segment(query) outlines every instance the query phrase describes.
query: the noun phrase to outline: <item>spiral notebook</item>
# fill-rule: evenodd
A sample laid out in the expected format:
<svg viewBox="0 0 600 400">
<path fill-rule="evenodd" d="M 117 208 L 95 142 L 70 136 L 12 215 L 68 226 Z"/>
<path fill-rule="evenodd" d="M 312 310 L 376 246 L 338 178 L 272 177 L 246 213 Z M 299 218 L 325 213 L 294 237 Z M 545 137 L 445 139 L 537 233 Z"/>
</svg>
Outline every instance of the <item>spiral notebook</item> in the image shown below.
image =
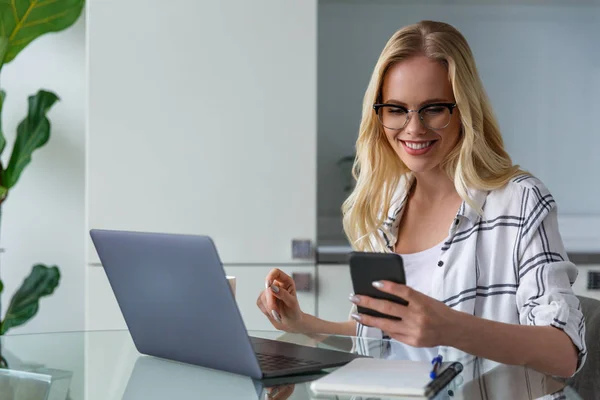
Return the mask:
<svg viewBox="0 0 600 400">
<path fill-rule="evenodd" d="M 369 358 L 359 358 L 332 372 L 324 377 L 312 382 L 310 388 L 315 396 L 324 395 L 346 395 L 385 396 L 395 398 L 418 399 L 430 399 L 434 397 L 451 382 L 464 369 L 460 362 L 446 362 L 442 364 L 435 379 L 430 379 L 431 363 L 422 361 L 377 359 Z"/>
</svg>

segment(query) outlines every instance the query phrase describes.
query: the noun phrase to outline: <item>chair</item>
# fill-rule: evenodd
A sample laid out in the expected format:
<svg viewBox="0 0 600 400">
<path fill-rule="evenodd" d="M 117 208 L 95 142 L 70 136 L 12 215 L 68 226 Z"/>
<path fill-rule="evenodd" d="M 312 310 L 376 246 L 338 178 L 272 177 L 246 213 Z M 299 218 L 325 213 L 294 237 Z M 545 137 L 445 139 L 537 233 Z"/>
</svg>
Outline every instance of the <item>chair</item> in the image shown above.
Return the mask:
<svg viewBox="0 0 600 400">
<path fill-rule="evenodd" d="M 585 339 L 588 353 L 586 362 L 581 370 L 573 377 L 567 380 L 567 384 L 575 389 L 576 392 L 585 400 L 593 400 L 600 399 L 600 301 L 588 297 L 578 296 L 581 303 L 583 314 L 586 320 L 586 335 Z"/>
</svg>

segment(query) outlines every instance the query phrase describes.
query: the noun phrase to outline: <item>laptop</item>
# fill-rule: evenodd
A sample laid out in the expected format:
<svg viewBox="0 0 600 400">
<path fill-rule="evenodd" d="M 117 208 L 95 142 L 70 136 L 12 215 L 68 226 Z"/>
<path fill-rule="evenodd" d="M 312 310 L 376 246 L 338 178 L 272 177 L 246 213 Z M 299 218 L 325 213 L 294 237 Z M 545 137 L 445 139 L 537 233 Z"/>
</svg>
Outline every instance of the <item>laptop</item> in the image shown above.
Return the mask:
<svg viewBox="0 0 600 400">
<path fill-rule="evenodd" d="M 249 336 L 231 290 L 214 243 L 208 236 L 91 229 L 90 233 L 93 243 L 138 352 L 148 355 L 229 372 L 259 379 L 314 372 L 322 369 L 342 366 L 354 359 L 362 356 L 335 350 L 316 348 Z"/>
</svg>

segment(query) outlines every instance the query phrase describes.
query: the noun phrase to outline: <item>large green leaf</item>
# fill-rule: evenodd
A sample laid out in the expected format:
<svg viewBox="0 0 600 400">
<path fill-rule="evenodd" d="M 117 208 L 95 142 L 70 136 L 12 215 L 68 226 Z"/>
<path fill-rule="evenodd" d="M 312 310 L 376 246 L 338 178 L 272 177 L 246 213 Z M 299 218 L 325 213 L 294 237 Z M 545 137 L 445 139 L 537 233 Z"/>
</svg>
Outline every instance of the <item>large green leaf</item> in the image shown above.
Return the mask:
<svg viewBox="0 0 600 400">
<path fill-rule="evenodd" d="M 5 91 L 0 90 L 0 155 L 3 153 L 6 143 L 5 137 L 3 133 L 1 119 L 2 121 L 2 111 L 6 95 Z M 3 181 L 4 170 L 1 160 L 0 163 L 0 204 L 4 200 L 8 192 L 8 188 L 4 186 Z M 0 38 L 0 42 L 3 40 Z M 1 55 L 1 49 L 0 52 Z"/>
<path fill-rule="evenodd" d="M 0 37 L 8 38 L 9 46 L 3 61 L 7 64 L 14 59 L 22 49 L 39 36 L 49 32 L 57 32 L 65 29 L 72 25 L 79 17 L 84 5 L 84 0 L 1 0 L 0 5 L 1 18 L 0 23 Z"/>
<path fill-rule="evenodd" d="M 35 96 L 29 96 L 29 108 L 28 115 L 19 125 L 17 129 L 17 135 L 9 163 L 2 177 L 2 186 L 8 189 L 12 188 L 18 180 L 21 173 L 25 167 L 31 160 L 31 156 L 34 150 L 46 144 L 50 136 L 50 123 L 46 114 L 58 98 L 54 93 L 40 90 Z"/>
<path fill-rule="evenodd" d="M 0 37 L 0 69 L 4 61 L 4 59 L 7 52 L 9 48 L 9 41 L 7 37 L 1 36 Z M 0 17 L 3 13 L 2 8 L 0 5 Z"/>
<path fill-rule="evenodd" d="M 22 285 L 14 295 L 7 310 L 5 317 L 0 326 L 0 335 L 4 335 L 9 329 L 23 324 L 33 317 L 37 312 L 39 308 L 39 301 L 41 297 L 50 295 L 58 285 L 60 280 L 60 273 L 58 267 L 54 266 L 50 267 L 40 264 L 34 266 L 31 273 L 24 281 Z"/>
<path fill-rule="evenodd" d="M 4 135 L 3 133 L 1 120 L 3 107 L 6 96 L 6 94 L 4 90 L 0 90 L 0 155 L 3 152 L 6 144 L 6 140 Z M 0 43 L 2 39 L 0 37 Z M 0 50 L 0 55 L 1 53 L 1 48 Z"/>
</svg>

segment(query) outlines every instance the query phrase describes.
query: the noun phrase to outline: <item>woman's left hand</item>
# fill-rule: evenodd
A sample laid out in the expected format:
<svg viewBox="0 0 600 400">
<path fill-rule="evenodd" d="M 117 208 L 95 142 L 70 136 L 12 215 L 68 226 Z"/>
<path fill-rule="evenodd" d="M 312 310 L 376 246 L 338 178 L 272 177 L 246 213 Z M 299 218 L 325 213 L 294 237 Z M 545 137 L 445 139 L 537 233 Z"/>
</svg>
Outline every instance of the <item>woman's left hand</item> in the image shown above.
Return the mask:
<svg viewBox="0 0 600 400">
<path fill-rule="evenodd" d="M 409 304 L 405 306 L 390 301 L 363 296 L 355 295 L 350 300 L 357 305 L 377 311 L 384 314 L 401 318 L 401 320 L 396 320 L 385 318 L 379 318 L 363 314 L 352 314 L 353 318 L 364 325 L 380 329 L 394 339 L 414 347 L 432 347 L 451 344 L 447 343 L 447 334 L 453 325 L 455 311 L 450 308 L 443 303 L 407 286 L 387 281 L 380 281 L 373 284 L 378 290 L 388 293 L 406 300 Z"/>
</svg>

